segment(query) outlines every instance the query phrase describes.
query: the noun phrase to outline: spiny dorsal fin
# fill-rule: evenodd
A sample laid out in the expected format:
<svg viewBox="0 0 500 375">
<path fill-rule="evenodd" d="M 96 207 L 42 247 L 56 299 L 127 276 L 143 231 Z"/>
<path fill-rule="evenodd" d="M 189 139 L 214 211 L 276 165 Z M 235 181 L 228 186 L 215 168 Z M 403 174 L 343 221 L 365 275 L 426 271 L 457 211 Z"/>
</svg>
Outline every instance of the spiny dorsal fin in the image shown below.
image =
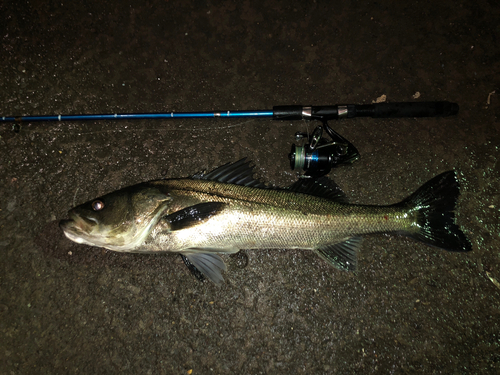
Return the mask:
<svg viewBox="0 0 500 375">
<path fill-rule="evenodd" d="M 169 221 L 170 225 L 170 230 L 174 231 L 188 228 L 202 223 L 218 213 L 225 207 L 225 203 L 219 202 L 206 202 L 187 207 L 164 217 L 165 220 Z"/>
<path fill-rule="evenodd" d="M 266 188 L 266 185 L 253 177 L 253 166 L 250 166 L 251 162 L 244 158 L 234 163 L 229 163 L 215 169 L 209 173 L 199 172 L 191 177 L 195 179 L 201 179 L 233 184 L 251 187 Z"/>
<path fill-rule="evenodd" d="M 357 261 L 357 253 L 362 241 L 362 237 L 352 237 L 342 242 L 324 246 L 315 250 L 320 257 L 331 265 L 341 270 L 352 271 L 356 271 Z"/>
<path fill-rule="evenodd" d="M 289 190 L 300 193 L 307 194 L 323 198 L 326 198 L 335 201 L 339 203 L 347 203 L 347 199 L 344 193 L 340 188 L 340 187 L 327 177 L 321 177 L 319 178 L 302 178 L 297 181 L 288 188 Z"/>
</svg>

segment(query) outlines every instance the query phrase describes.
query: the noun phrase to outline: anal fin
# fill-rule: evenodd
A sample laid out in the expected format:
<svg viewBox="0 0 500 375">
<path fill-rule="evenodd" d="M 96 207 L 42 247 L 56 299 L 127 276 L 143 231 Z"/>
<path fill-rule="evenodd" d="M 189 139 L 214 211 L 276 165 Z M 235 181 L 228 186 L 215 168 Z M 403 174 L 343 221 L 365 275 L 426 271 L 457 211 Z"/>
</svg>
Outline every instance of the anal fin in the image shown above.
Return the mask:
<svg viewBox="0 0 500 375">
<path fill-rule="evenodd" d="M 355 271 L 357 266 L 357 253 L 362 241 L 362 237 L 353 237 L 344 241 L 337 243 L 324 246 L 315 250 L 315 251 L 321 258 L 334 267 L 346 271 Z"/>
</svg>

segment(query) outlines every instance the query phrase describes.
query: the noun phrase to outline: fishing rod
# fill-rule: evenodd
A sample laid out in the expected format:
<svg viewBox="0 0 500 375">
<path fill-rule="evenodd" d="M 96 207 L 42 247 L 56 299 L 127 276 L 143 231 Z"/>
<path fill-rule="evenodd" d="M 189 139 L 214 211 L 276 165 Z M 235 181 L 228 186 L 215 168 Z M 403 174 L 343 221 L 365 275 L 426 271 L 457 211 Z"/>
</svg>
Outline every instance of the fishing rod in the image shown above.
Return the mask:
<svg viewBox="0 0 500 375">
<path fill-rule="evenodd" d="M 168 119 L 221 117 L 226 118 L 238 117 L 269 118 L 276 120 L 321 119 L 327 120 L 360 117 L 387 118 L 416 117 L 432 117 L 453 115 L 458 113 L 458 104 L 443 101 L 435 102 L 411 102 L 366 104 L 360 105 L 350 104 L 346 105 L 312 106 L 291 105 L 285 106 L 274 106 L 272 110 L 219 111 L 211 112 L 175 112 L 153 113 L 132 113 L 98 114 L 58 115 L 18 116 L 6 116 L 0 117 L 0 122 L 12 122 L 16 123 L 29 122 L 56 121 L 119 120 L 148 119 Z"/>
<path fill-rule="evenodd" d="M 298 132 L 295 136 L 297 141 L 309 142 L 301 146 L 293 144 L 289 157 L 291 169 L 301 169 L 305 171 L 304 177 L 318 177 L 328 174 L 334 165 L 343 164 L 349 164 L 359 159 L 359 152 L 350 142 L 332 129 L 328 124 L 328 120 L 335 120 L 360 117 L 385 118 L 432 117 L 448 116 L 457 114 L 459 109 L 458 104 L 445 101 L 435 101 L 433 102 L 409 102 L 335 105 L 323 106 L 306 106 L 296 105 L 274 106 L 272 110 L 249 110 L 198 112 L 131 113 L 100 114 L 56 115 L 24 116 L 6 116 L 0 117 L 0 123 L 14 123 L 13 130 L 19 132 L 21 123 L 30 122 L 57 121 L 79 121 L 153 119 L 219 118 L 271 118 L 275 120 L 317 120 L 323 122 L 310 134 Z M 329 141 L 323 135 L 323 131 L 329 136 Z"/>
</svg>

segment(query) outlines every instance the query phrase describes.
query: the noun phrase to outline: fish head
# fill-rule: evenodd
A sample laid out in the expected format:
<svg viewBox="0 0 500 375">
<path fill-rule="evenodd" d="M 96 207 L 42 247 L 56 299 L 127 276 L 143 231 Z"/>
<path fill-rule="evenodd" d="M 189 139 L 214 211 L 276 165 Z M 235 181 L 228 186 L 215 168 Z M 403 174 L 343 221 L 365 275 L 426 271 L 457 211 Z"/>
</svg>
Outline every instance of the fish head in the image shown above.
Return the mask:
<svg viewBox="0 0 500 375">
<path fill-rule="evenodd" d="M 106 248 L 117 251 L 132 251 L 142 244 L 169 205 L 170 195 L 161 191 L 156 187 L 145 184 L 141 184 L 122 189 L 87 202 L 74 208 L 69 211 L 69 219 L 60 221 L 60 226 L 67 238 L 77 243 Z"/>
</svg>

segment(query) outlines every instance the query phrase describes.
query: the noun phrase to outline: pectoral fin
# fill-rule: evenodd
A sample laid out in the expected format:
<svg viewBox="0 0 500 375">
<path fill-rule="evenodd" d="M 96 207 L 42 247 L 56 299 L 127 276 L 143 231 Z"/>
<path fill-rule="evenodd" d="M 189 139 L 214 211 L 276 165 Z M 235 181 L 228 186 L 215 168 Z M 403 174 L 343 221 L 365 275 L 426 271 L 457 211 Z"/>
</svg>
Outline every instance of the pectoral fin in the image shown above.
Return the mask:
<svg viewBox="0 0 500 375">
<path fill-rule="evenodd" d="M 197 252 L 195 253 L 185 253 L 183 254 L 195 268 L 205 276 L 216 284 L 220 284 L 223 280 L 221 272 L 226 270 L 226 266 L 221 258 L 217 254 L 211 253 L 201 253 Z M 188 266 L 192 272 L 191 268 Z"/>
<path fill-rule="evenodd" d="M 339 269 L 349 271 L 355 271 L 357 264 L 357 253 L 362 241 L 362 237 L 353 237 L 341 242 L 324 246 L 315 250 L 320 257 L 331 265 Z"/>
<path fill-rule="evenodd" d="M 220 202 L 209 202 L 205 203 L 200 203 L 175 212 L 163 218 L 170 222 L 170 229 L 174 231 L 188 228 L 202 223 L 218 213 L 224 208 L 225 204 Z"/>
</svg>

